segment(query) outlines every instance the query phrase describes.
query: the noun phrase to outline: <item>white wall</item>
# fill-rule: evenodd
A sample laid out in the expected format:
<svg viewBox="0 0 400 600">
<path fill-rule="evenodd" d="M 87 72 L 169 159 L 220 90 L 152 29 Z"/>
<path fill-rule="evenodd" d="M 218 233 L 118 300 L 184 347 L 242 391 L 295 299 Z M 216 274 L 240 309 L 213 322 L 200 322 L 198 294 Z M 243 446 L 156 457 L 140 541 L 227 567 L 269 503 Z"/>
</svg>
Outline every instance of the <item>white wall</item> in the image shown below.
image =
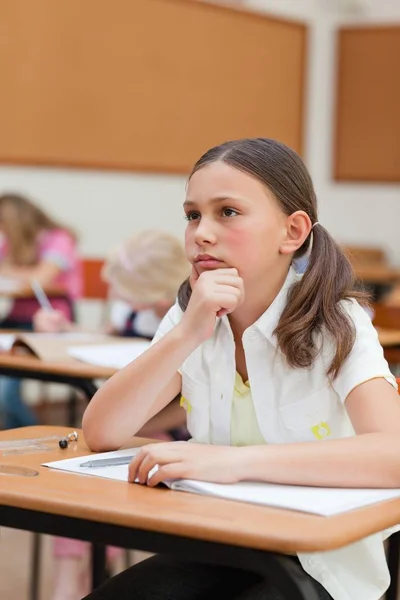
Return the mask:
<svg viewBox="0 0 400 600">
<path fill-rule="evenodd" d="M 314 179 L 320 202 L 320 220 L 340 241 L 375 243 L 386 247 L 395 261 L 400 264 L 400 248 L 397 222 L 400 215 L 400 185 L 337 184 L 332 181 L 330 176 L 335 63 L 334 58 L 335 29 L 338 23 L 357 22 L 400 22 L 400 2 L 396 0 L 282 0 L 247 0 L 248 7 L 305 21 L 310 27 L 310 41 L 306 138 L 306 160 Z M 76 227 L 82 234 L 82 251 L 84 255 L 103 256 L 114 245 L 134 231 L 149 227 L 161 227 L 181 236 L 184 226 L 181 209 L 184 192 L 185 178 L 181 177 L 54 169 L 21 168 L 0 166 L 0 192 L 11 189 L 27 193 L 42 202 L 43 206 Z"/>
<path fill-rule="evenodd" d="M 136 231 L 146 228 L 156 227 L 168 230 L 177 235 L 182 235 L 185 223 L 181 206 L 184 198 L 185 177 L 89 171 L 70 169 L 60 169 L 0 167 L 0 193 L 5 190 L 16 190 L 27 193 L 34 198 L 40 200 L 41 205 L 76 228 L 80 234 L 82 251 L 85 256 L 104 256 L 108 250 Z"/>
<path fill-rule="evenodd" d="M 335 32 L 340 25 L 375 23 L 387 24 L 400 23 L 400 2 L 395 0 L 301 0 L 248 0 L 248 7 L 302 19 L 309 25 L 310 29 L 305 158 L 313 178 L 319 199 L 319 219 L 339 241 L 346 243 L 362 243 L 379 245 L 385 248 L 393 261 L 400 265 L 400 247 L 398 231 L 398 221 L 400 217 L 400 185 L 361 184 L 357 183 L 347 184 L 333 182 L 331 175 L 331 155 L 333 148 L 333 122 L 335 91 Z"/>
</svg>

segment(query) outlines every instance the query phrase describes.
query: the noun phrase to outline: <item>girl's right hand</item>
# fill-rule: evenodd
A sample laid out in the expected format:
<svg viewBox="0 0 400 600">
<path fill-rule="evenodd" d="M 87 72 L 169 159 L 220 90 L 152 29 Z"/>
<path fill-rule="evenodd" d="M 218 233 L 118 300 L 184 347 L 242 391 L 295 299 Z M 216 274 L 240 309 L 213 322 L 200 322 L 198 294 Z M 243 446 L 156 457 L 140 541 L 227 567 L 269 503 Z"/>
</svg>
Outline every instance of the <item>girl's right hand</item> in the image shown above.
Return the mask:
<svg viewBox="0 0 400 600">
<path fill-rule="evenodd" d="M 72 325 L 61 311 L 57 310 L 40 309 L 40 310 L 36 312 L 33 318 L 33 323 L 34 331 L 42 333 L 56 333 L 68 331 L 71 329 Z"/>
<path fill-rule="evenodd" d="M 214 330 L 216 318 L 233 312 L 244 300 L 244 286 L 243 281 L 236 268 L 227 268 L 205 271 L 199 275 L 193 266 L 190 281 L 192 294 L 187 308 L 181 321 L 182 326 L 192 334 L 198 336 L 201 343 L 210 337 Z"/>
</svg>

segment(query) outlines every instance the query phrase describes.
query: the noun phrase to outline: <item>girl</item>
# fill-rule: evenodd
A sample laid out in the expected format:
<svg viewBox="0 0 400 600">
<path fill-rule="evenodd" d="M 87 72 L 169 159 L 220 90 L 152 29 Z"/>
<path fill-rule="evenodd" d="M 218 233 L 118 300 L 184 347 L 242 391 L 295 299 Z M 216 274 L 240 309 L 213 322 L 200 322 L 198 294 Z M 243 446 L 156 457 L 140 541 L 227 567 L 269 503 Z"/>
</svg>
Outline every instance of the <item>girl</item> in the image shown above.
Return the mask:
<svg viewBox="0 0 400 600">
<path fill-rule="evenodd" d="M 147 230 L 134 235 L 113 252 L 106 261 L 102 275 L 109 285 L 110 297 L 114 299 L 114 305 L 111 314 L 111 324 L 107 331 L 111 333 L 152 339 L 163 317 L 174 303 L 179 286 L 189 273 L 190 268 L 181 242 L 168 233 L 155 230 Z M 88 568 L 89 544 L 80 541 L 64 538 L 55 538 L 54 544 L 55 562 L 55 583 L 53 600 L 76 600 L 83 597 L 90 589 L 90 572 Z M 143 428 L 140 435 L 170 440 L 178 436 L 184 436 L 185 413 L 179 405 L 179 401 L 173 402 Z M 59 311 L 40 310 L 34 317 L 35 330 L 43 332 L 56 332 L 70 330 L 76 327 Z M 120 553 L 116 548 L 108 548 L 108 558 L 113 562 Z"/>
<path fill-rule="evenodd" d="M 41 209 L 25 197 L 15 194 L 5 194 L 0 197 L 0 231 L 2 238 L 0 245 L 0 276 L 17 279 L 29 289 L 31 280 L 36 280 L 43 286 L 52 286 L 60 288 L 60 296 L 52 299 L 52 305 L 70 320 L 73 316 L 73 302 L 81 295 L 82 278 L 80 262 L 77 251 L 75 234 L 67 227 L 54 220 Z M 21 380 L 3 377 L 0 381 L 0 411 L 3 415 L 2 421 L 5 428 L 14 428 L 30 425 L 36 423 L 36 418 L 21 399 Z M 32 297 L 15 299 L 8 315 L 0 324 L 1 328 L 14 329 L 32 329 L 32 316 L 38 310 L 38 302 Z"/>
<path fill-rule="evenodd" d="M 337 245 L 318 220 L 316 199 L 310 176 L 298 155 L 284 145 L 269 139 L 259 138 L 228 142 L 212 149 L 199 159 L 190 175 L 184 207 L 187 219 L 186 254 L 192 265 L 191 278 L 182 285 L 177 302 L 161 323 L 151 348 L 108 381 L 97 393 L 84 414 L 83 427 L 86 442 L 94 451 L 117 449 L 178 393 L 182 393 L 192 444 L 163 443 L 146 445 L 130 464 L 128 480 L 155 487 L 164 478 L 189 478 L 222 483 L 250 480 L 313 486 L 400 487 L 400 409 L 395 381 L 389 370 L 370 319 L 357 303 L 351 268 Z M 213 597 L 273 600 L 284 599 L 264 578 L 240 570 L 173 561 L 158 555 L 122 573 L 89 595 L 86 600 L 106 600 L 114 598 L 197 600 Z M 356 598 L 378 600 L 388 586 L 389 580 L 382 541 L 386 534 L 381 533 L 337 551 L 297 557 L 321 599 L 347 600 Z M 312 247 L 304 276 L 294 273 L 290 262 L 305 254 Z M 155 464 L 159 470 L 149 476 Z"/>
</svg>

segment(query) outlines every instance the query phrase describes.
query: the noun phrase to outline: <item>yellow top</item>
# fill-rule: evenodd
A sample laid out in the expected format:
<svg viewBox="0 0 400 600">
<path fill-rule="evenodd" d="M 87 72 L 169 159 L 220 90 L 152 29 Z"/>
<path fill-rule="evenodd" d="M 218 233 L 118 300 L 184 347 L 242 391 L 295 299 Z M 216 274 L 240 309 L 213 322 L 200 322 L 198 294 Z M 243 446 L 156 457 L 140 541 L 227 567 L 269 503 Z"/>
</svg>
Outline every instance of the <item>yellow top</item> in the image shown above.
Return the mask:
<svg viewBox="0 0 400 600">
<path fill-rule="evenodd" d="M 233 402 L 231 416 L 231 446 L 261 445 L 266 443 L 260 431 L 251 395 L 251 391 L 249 382 L 244 383 L 240 374 L 236 372 Z"/>
</svg>

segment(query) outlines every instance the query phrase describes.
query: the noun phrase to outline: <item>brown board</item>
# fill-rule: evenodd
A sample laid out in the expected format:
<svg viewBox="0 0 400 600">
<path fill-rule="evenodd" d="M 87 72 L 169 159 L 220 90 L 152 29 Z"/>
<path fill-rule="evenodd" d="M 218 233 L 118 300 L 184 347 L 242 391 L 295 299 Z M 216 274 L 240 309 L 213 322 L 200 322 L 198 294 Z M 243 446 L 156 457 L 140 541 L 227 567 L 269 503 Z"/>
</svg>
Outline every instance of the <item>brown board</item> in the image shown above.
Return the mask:
<svg viewBox="0 0 400 600">
<path fill-rule="evenodd" d="M 400 182 L 400 26 L 394 27 L 377 27 L 342 29 L 338 35 L 338 61 L 336 115 L 336 133 L 334 174 L 336 179 L 343 180 L 382 182 Z"/>
<path fill-rule="evenodd" d="M 304 80 L 307 29 L 303 24 L 271 18 L 267 16 L 189 0 L 0 0 L 0 66 L 2 91 L 0 95 L 0 164 L 52 165 L 161 172 L 186 173 L 196 158 L 209 147 L 228 139 L 250 136 L 267 136 L 276 138 L 302 152 Z"/>
</svg>

